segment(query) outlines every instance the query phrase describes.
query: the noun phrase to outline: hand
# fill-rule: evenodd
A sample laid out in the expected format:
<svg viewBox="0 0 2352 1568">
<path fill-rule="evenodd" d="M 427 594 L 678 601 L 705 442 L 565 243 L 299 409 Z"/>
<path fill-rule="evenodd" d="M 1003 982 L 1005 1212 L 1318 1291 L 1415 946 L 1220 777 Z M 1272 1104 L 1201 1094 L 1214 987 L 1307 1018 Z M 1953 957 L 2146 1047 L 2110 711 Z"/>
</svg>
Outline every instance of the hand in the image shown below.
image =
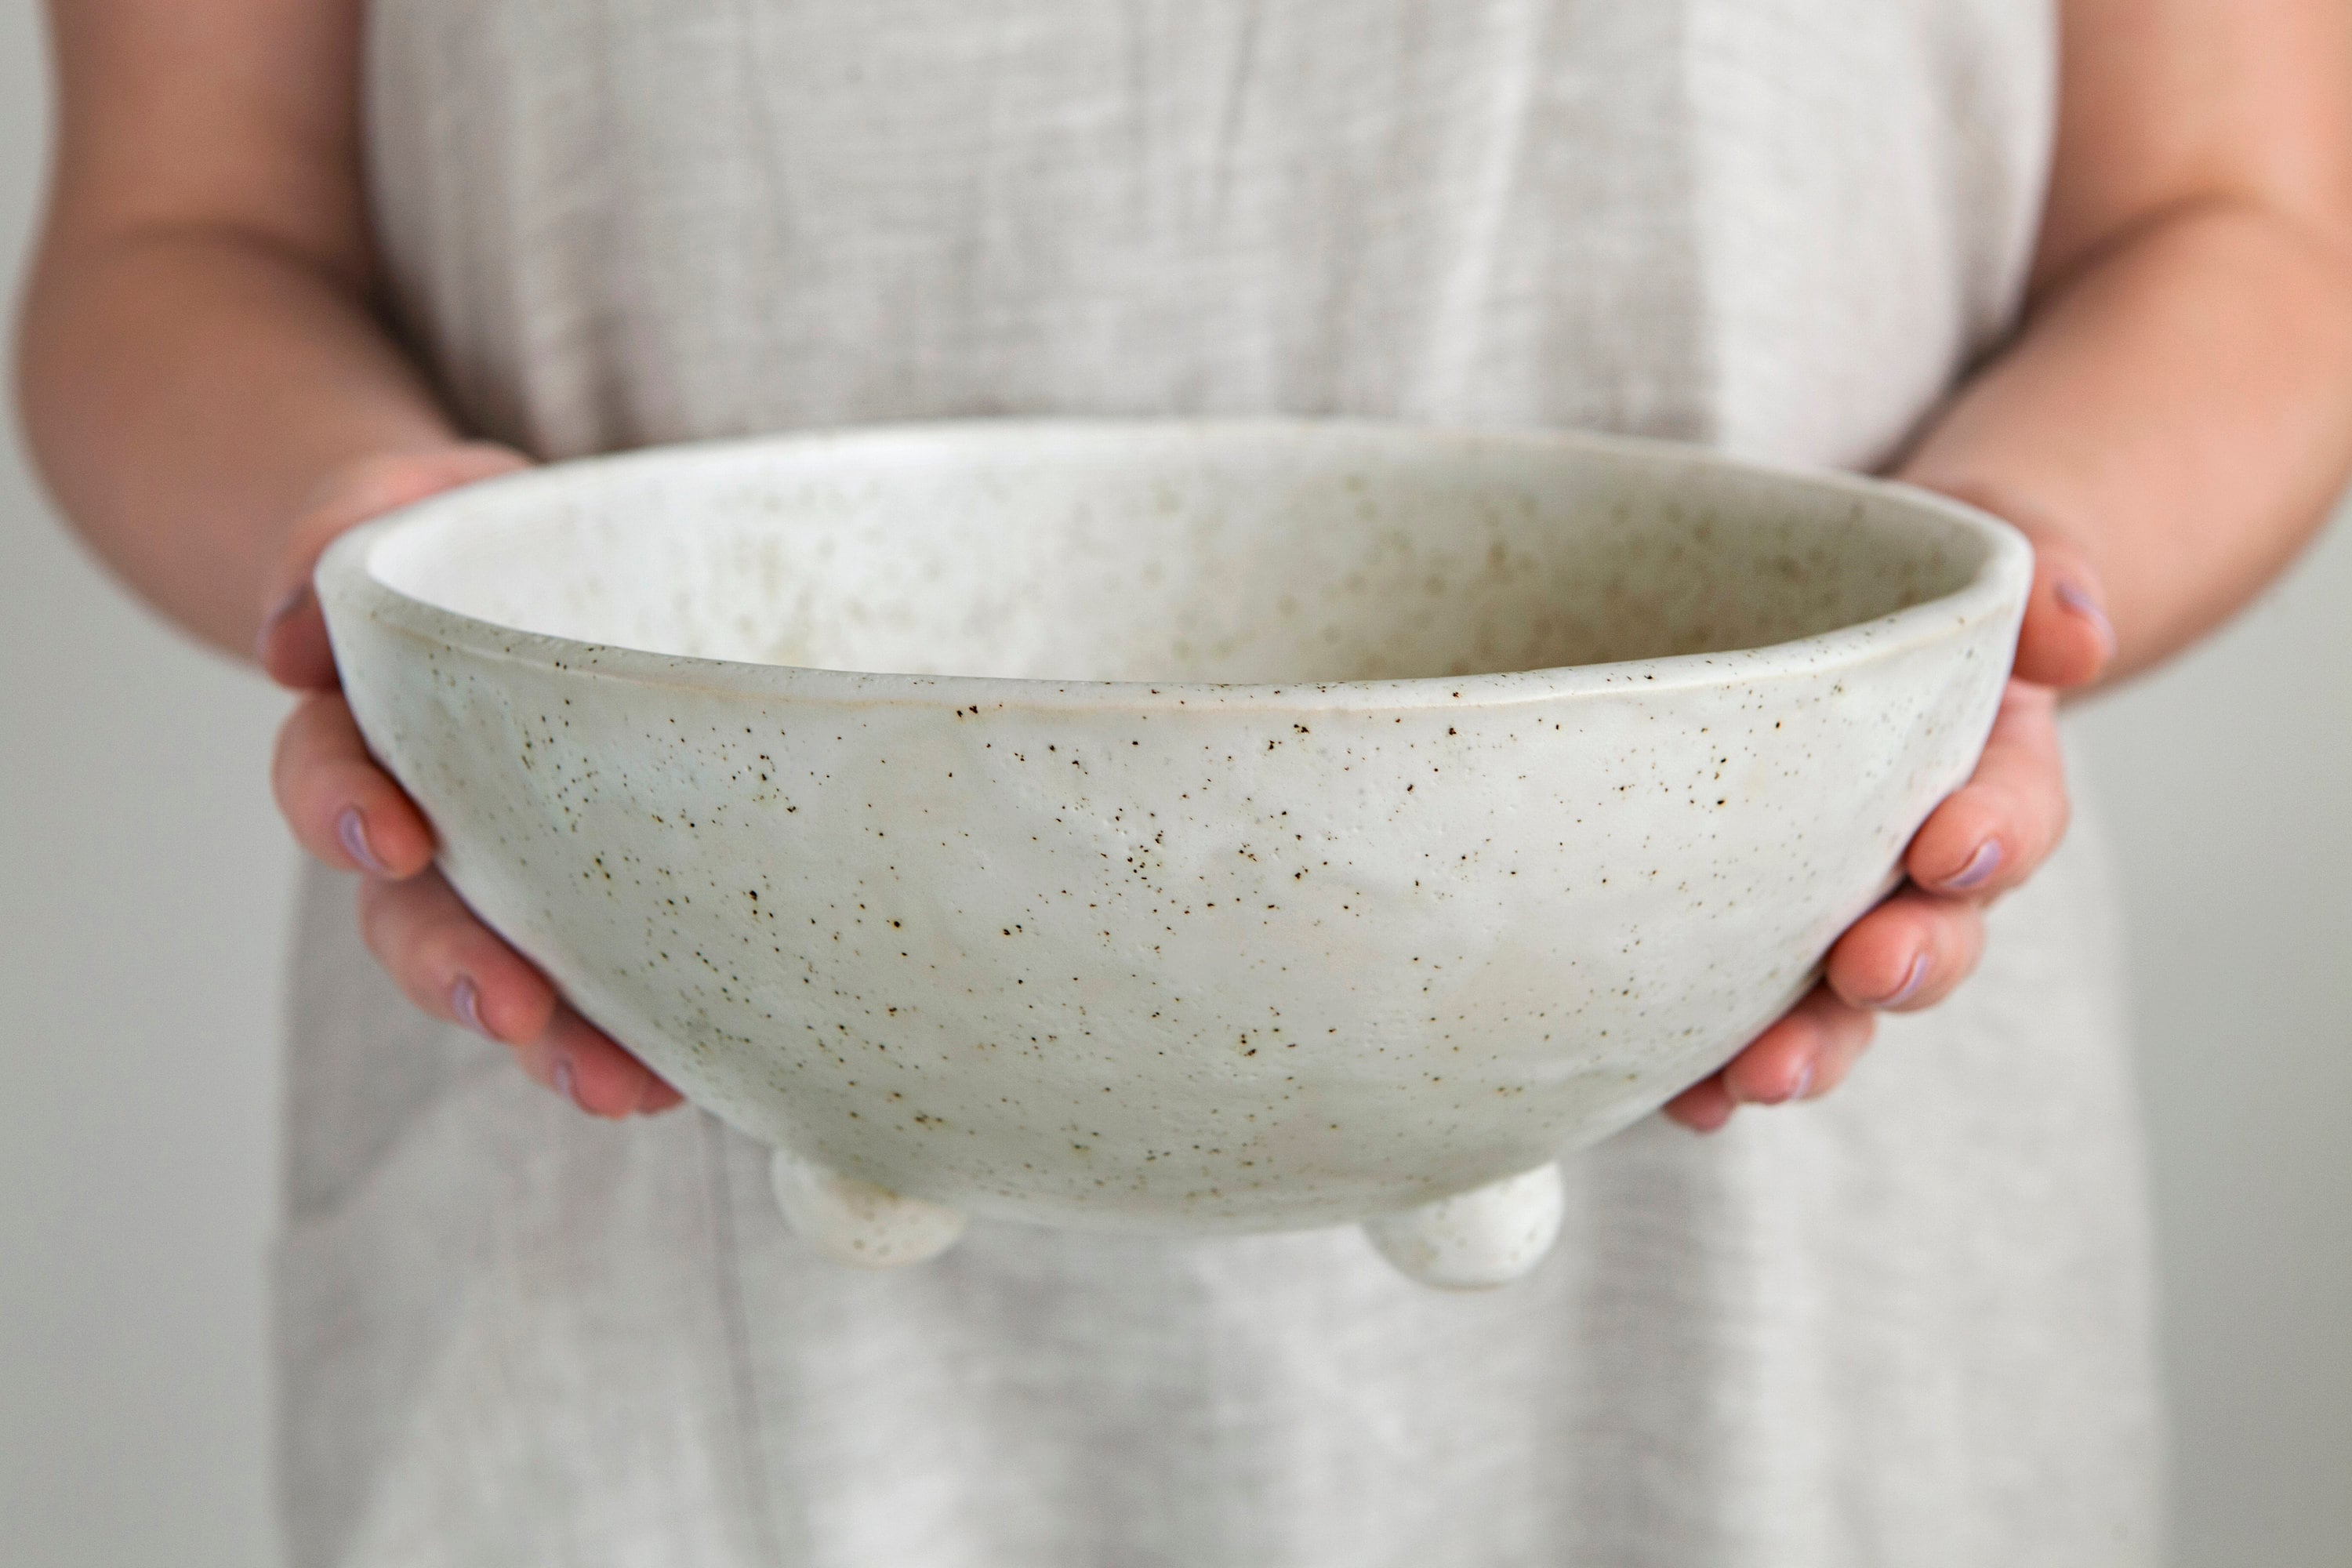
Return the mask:
<svg viewBox="0 0 2352 1568">
<path fill-rule="evenodd" d="M 1823 979 L 1811 992 L 1717 1073 L 1679 1094 L 1663 1109 L 1667 1117 L 1702 1133 L 1721 1128 L 1741 1104 L 1772 1105 L 1819 1097 L 1838 1085 L 1870 1042 L 1877 1011 L 1917 1011 L 1941 1002 L 1973 970 L 1981 952 L 1984 909 L 2030 877 L 2063 837 L 2069 812 L 2055 721 L 2058 690 L 2095 680 L 2114 657 L 2116 644 L 2096 577 L 2079 551 L 2054 537 L 2037 537 L 2035 574 L 2011 677 L 1981 759 L 1969 782 L 1937 806 L 1915 836 L 1905 856 L 1907 882 L 1847 930 L 1830 951 Z"/>
<path fill-rule="evenodd" d="M 310 583 L 311 568 L 332 538 L 376 515 L 448 489 L 527 467 L 527 459 L 505 447 L 475 444 L 365 459 L 337 471 L 296 521 L 283 553 L 276 599 L 257 642 L 257 658 L 274 680 L 306 694 L 279 730 L 271 781 L 278 805 L 303 848 L 329 866 L 362 875 L 358 904 L 362 933 L 373 954 L 416 1007 L 509 1047 L 526 1074 L 595 1115 L 614 1118 L 667 1109 L 682 1097 L 563 1003 L 547 980 L 470 911 L 433 864 L 434 834 L 419 809 L 373 760 L 340 689 L 323 619 Z"/>
</svg>

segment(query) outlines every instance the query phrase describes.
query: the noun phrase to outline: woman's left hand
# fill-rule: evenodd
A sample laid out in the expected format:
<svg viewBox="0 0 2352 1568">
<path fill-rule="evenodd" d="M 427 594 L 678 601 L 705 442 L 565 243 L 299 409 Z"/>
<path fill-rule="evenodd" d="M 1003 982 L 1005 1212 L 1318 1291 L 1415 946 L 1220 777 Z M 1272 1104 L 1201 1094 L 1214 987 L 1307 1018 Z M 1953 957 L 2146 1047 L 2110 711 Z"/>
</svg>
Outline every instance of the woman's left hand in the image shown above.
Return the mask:
<svg viewBox="0 0 2352 1568">
<path fill-rule="evenodd" d="M 1969 781 L 1938 805 L 1916 834 L 1904 858 L 1908 881 L 1850 927 L 1830 950 L 1822 980 L 1807 996 L 1715 1074 L 1685 1090 L 1663 1108 L 1669 1118 L 1703 1133 L 1717 1130 L 1744 1104 L 1774 1105 L 1819 1097 L 1840 1084 L 1870 1042 L 1878 1011 L 1913 1012 L 1940 1004 L 1972 971 L 1981 952 L 1984 910 L 1996 898 L 2026 881 L 2064 834 L 2069 810 L 2055 719 L 2058 691 L 2095 681 L 2115 655 L 2115 639 L 2096 578 L 2081 552 L 2055 537 L 2036 537 L 2036 574 L 2010 683 L 1982 755 Z"/>
</svg>

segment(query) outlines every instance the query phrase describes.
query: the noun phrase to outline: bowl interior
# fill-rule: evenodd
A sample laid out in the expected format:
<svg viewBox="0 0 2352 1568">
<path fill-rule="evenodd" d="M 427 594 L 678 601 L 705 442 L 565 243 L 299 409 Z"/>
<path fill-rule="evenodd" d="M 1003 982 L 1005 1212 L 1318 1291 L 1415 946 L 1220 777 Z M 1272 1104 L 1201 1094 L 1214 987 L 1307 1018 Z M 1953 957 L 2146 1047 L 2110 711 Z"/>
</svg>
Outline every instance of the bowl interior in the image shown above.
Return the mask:
<svg viewBox="0 0 2352 1568">
<path fill-rule="evenodd" d="M 1877 618 L 1960 590 L 1982 569 L 1993 545 L 1959 519 L 1885 495 L 1678 458 L 1663 449 L 1328 426 L 963 426 L 706 447 L 554 468 L 431 501 L 373 546 L 367 569 L 389 587 L 448 610 L 520 630 L 669 655 L 874 672 L 1113 681 L 1299 683 L 1474 675 L 1771 646 Z"/>
</svg>

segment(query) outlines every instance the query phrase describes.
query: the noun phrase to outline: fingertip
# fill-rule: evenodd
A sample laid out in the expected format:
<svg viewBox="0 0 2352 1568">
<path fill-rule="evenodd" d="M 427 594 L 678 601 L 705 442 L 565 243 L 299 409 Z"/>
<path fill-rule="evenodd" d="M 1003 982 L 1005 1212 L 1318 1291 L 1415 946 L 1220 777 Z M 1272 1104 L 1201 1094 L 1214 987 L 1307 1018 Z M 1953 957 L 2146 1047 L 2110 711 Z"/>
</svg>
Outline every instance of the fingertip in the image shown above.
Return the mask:
<svg viewBox="0 0 2352 1568">
<path fill-rule="evenodd" d="M 1916 896 L 1897 895 L 1857 921 L 1832 947 L 1824 970 L 1824 980 L 1832 994 L 1847 1006 L 1864 1010 L 1888 1005 L 1916 979 L 1918 961 L 1926 955 L 1927 932 L 1920 929 Z"/>
<path fill-rule="evenodd" d="M 1932 939 L 1925 931 L 1906 931 L 1902 934 L 1833 957 L 1828 974 L 1836 999 L 1849 1007 L 1872 1012 L 1905 1010 L 1929 994 L 1936 977 Z"/>
<path fill-rule="evenodd" d="M 1852 929 L 1832 950 L 1826 973 L 1835 998 L 1846 1007 L 1876 1012 L 1910 1012 L 1938 1005 L 1973 972 L 1983 947 L 1982 906 L 1972 900 L 1950 900 L 1916 891 L 1899 895 Z"/>
<path fill-rule="evenodd" d="M 2089 552 L 2079 542 L 2081 530 L 2068 526 L 2063 511 L 2053 512 L 2032 499 L 1967 470 L 1952 468 L 1931 455 L 1907 465 L 1901 478 L 1980 509 L 2009 522 L 2025 535 L 2032 548 L 2032 575 L 2013 666 L 2025 679 L 2059 688 L 2081 687 L 2098 679 L 2114 659 L 2118 641 L 2107 613 L 2107 599 L 2101 575 Z"/>
<path fill-rule="evenodd" d="M 1784 1036 L 1774 1040 L 1767 1051 L 1752 1047 L 1726 1068 L 1725 1086 L 1729 1098 L 1739 1104 L 1775 1105 L 1803 1098 L 1814 1076 L 1816 1051 L 1811 1031 L 1801 1023 L 1789 1022 Z"/>
<path fill-rule="evenodd" d="M 1824 1008 L 1821 1046 L 1814 1058 L 1805 1088 L 1796 1099 L 1807 1100 L 1819 1099 L 1839 1087 L 1871 1044 L 1876 1028 L 1876 1015 L 1832 999 Z"/>
<path fill-rule="evenodd" d="M 476 965 L 488 973 L 461 975 L 461 984 L 473 985 L 473 1016 L 466 1017 L 460 1006 L 461 1020 L 488 1039 L 516 1047 L 543 1037 L 553 1019 L 557 1001 L 552 987 L 519 957 L 501 962 L 490 960 Z"/>
<path fill-rule="evenodd" d="M 1782 1103 L 1799 1102 L 1811 1097 L 1816 1080 L 1818 1062 L 1817 1054 L 1808 1054 L 1790 1078 L 1779 1101 Z"/>
<path fill-rule="evenodd" d="M 1734 1115 L 1738 1106 L 1724 1087 L 1720 1072 L 1692 1086 L 1671 1099 L 1662 1109 L 1666 1118 L 1703 1136 L 1719 1131 Z"/>
<path fill-rule="evenodd" d="M 554 1048 L 551 1086 L 568 1096 L 581 1110 L 605 1120 L 620 1120 L 636 1111 L 644 1100 L 652 1074 L 632 1055 L 567 1006 L 560 1008 L 548 1033 Z"/>
<path fill-rule="evenodd" d="M 618 1121 L 634 1114 L 641 1102 L 649 1073 L 615 1046 L 604 1049 L 585 1049 L 575 1052 L 572 1058 L 578 1072 L 572 1097 L 581 1109 L 600 1119 Z"/>
<path fill-rule="evenodd" d="M 1987 831 L 1980 835 L 1962 832 L 1940 837 L 1937 842 L 1916 846 L 1906 865 L 1912 879 L 1925 889 L 1943 896 L 1963 896 L 1989 890 L 2007 863 L 2010 857 L 1998 832 Z"/>
<path fill-rule="evenodd" d="M 397 879 L 389 864 L 375 848 L 365 814 L 358 805 L 347 805 L 340 810 L 333 821 L 333 835 L 337 845 L 351 868 L 370 876 L 389 880 Z"/>
<path fill-rule="evenodd" d="M 2065 689 L 2091 684 L 2102 676 L 2115 658 L 2117 637 L 2105 607 L 2105 595 L 2086 568 L 2070 563 L 2056 564 L 2046 574 L 2037 573 L 2021 633 L 2013 668 L 2021 679 Z"/>
<path fill-rule="evenodd" d="M 1877 994 L 1843 998 L 1855 1005 L 1880 1010 L 1899 1010 L 1917 1000 L 1926 989 L 1932 973 L 1933 965 L 1931 953 L 1924 948 L 1912 954 L 1893 985 L 1881 988 Z"/>
<path fill-rule="evenodd" d="M 2059 689 L 2071 690 L 2093 685 L 2105 673 L 2112 658 L 2112 647 L 2085 628 L 2042 622 L 2021 631 L 2013 667 L 2020 678 Z"/>
<path fill-rule="evenodd" d="M 2061 609 L 2089 631 L 2106 654 L 2112 655 L 2116 640 L 2112 623 L 2105 611 L 2103 592 L 2087 582 L 2070 577 L 2060 577 L 2053 585 L 2051 592 Z"/>
<path fill-rule="evenodd" d="M 389 780 L 343 780 L 350 798 L 335 811 L 329 824 L 331 837 L 343 864 L 340 868 L 394 882 L 408 881 L 432 867 L 435 844 L 429 827 Z"/>
<path fill-rule="evenodd" d="M 2070 811 L 2056 721 L 2057 694 L 2052 688 L 2021 680 L 2012 681 L 1971 779 L 1937 806 L 1915 836 L 1905 855 L 1904 868 L 1916 886 L 1935 897 L 1984 903 L 2011 889 L 2028 879 L 2063 837 Z"/>
<path fill-rule="evenodd" d="M 1980 885 L 1990 873 L 1982 861 L 1988 846 L 1992 846 L 1996 862 L 1990 869 L 1997 872 L 2006 814 L 2000 797 L 1974 777 L 1937 805 L 1912 837 L 1903 858 L 1903 870 L 1916 885 L 1940 892 L 1948 890 L 1956 880 L 1969 886 Z"/>
<path fill-rule="evenodd" d="M 424 872 L 434 864 L 436 845 L 431 830 L 422 816 L 387 777 L 388 797 L 369 802 L 363 815 L 368 838 L 384 869 L 378 873 L 394 879 L 407 879 Z"/>
</svg>

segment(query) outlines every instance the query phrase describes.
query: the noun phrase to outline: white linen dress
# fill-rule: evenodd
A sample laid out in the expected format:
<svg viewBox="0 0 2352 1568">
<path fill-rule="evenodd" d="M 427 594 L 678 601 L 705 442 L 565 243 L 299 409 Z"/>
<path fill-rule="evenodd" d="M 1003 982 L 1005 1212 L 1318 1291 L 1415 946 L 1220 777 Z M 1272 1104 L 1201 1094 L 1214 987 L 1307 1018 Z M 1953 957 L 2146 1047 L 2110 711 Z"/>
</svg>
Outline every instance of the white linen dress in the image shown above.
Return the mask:
<svg viewBox="0 0 2352 1568">
<path fill-rule="evenodd" d="M 1558 1253 L 1527 1283 L 1467 1298 L 1406 1283 L 1351 1230 L 1199 1243 L 1108 1238 L 985 1223 L 932 1266 L 870 1276 L 817 1261 L 778 1218 L 758 1149 L 693 1110 L 619 1125 L 593 1122 L 524 1080 L 499 1049 L 412 1013 L 362 952 L 341 880 L 312 873 L 295 966 L 287 1220 L 278 1267 L 283 1489 L 298 1568 L 852 1568 L 1492 1565 L 2074 1565 L 2154 1561 L 2159 1464 L 2138 1147 L 2105 892 L 2082 834 L 1994 919 L 1984 970 L 1947 1006 L 1895 1022 L 1839 1093 L 1700 1139 L 1655 1119 L 1566 1163 L 1570 1213 Z M 1819 465 L 1877 466 L 2015 321 L 2053 134 L 2055 22 L 2035 0 L 376 0 L 365 37 L 365 165 L 399 327 L 469 426 L 551 458 L 698 437 L 941 415 L 1291 413 L 1627 430 Z"/>
</svg>

